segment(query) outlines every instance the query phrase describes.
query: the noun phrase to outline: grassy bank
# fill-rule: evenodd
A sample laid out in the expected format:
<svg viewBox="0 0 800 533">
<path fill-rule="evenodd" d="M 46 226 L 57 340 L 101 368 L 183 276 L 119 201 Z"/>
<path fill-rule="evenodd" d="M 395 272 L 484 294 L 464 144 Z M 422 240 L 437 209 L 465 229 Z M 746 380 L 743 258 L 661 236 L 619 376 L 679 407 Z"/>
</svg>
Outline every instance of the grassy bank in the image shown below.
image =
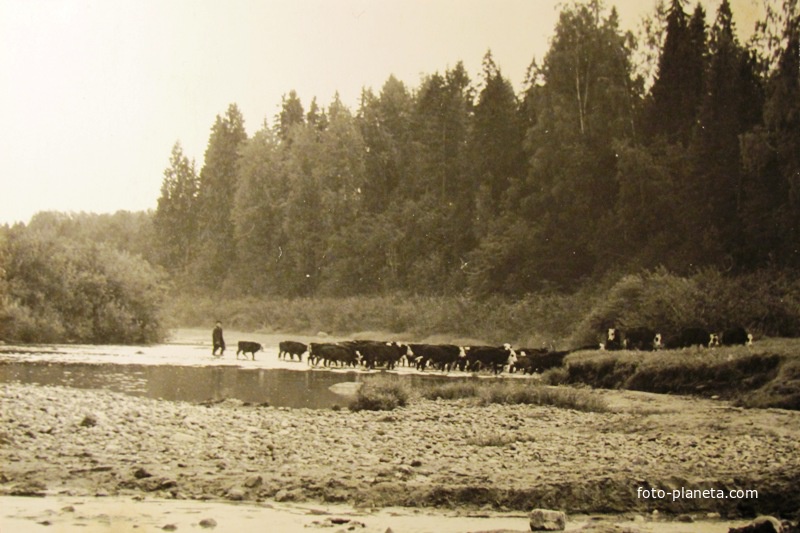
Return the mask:
<svg viewBox="0 0 800 533">
<path fill-rule="evenodd" d="M 291 299 L 250 297 L 246 298 L 216 300 L 206 297 L 179 296 L 172 299 L 169 313 L 176 327 L 211 327 L 217 318 L 228 328 L 239 330 L 313 335 L 322 332 L 337 336 L 346 336 L 364 332 L 379 332 L 386 336 L 426 339 L 432 342 L 450 342 L 459 339 L 471 339 L 489 343 L 511 342 L 519 345 L 552 346 L 570 337 L 572 326 L 589 310 L 591 299 L 586 295 L 531 295 L 516 301 L 497 298 L 479 301 L 464 297 L 437 297 L 397 295 L 341 298 L 319 298 Z"/>
<path fill-rule="evenodd" d="M 608 412 L 609 408 L 604 400 L 590 390 L 571 387 L 552 387 L 544 385 L 540 381 L 524 380 L 461 381 L 428 385 L 414 390 L 407 381 L 402 381 L 389 376 L 377 376 L 365 381 L 350 406 L 352 411 L 371 410 L 390 410 L 405 406 L 410 402 L 425 400 L 458 400 L 467 399 L 475 405 L 485 406 L 490 404 L 551 406 L 559 408 L 588 412 Z"/>
<path fill-rule="evenodd" d="M 557 369 L 545 374 L 545 380 L 552 383 L 589 385 L 600 388 L 625 389 L 659 393 L 692 394 L 725 398 L 745 407 L 773 407 L 800 410 L 800 339 L 766 339 L 751 347 L 723 347 L 712 349 L 699 348 L 653 352 L 638 352 L 628 351 L 610 352 L 588 351 L 575 353 L 567 357 L 565 368 Z"/>
<path fill-rule="evenodd" d="M 515 299 L 497 296 L 480 299 L 463 296 L 420 296 L 401 294 L 331 298 L 288 298 L 266 297 L 215 298 L 181 293 L 170 298 L 168 311 L 173 327 L 210 327 L 218 318 L 228 327 L 244 331 L 314 334 L 322 332 L 343 337 L 364 332 L 381 332 L 388 336 L 411 338 L 433 342 L 454 342 L 467 339 L 490 343 L 509 342 L 519 346 L 547 346 L 558 350 L 599 342 L 608 327 L 631 328 L 646 325 L 670 338 L 684 328 L 699 326 L 715 332 L 734 326 L 743 326 L 758 337 L 800 337 L 800 283 L 792 272 L 766 271 L 730 277 L 709 269 L 686 278 L 658 270 L 583 285 L 573 293 L 541 293 L 525 295 Z"/>
</svg>

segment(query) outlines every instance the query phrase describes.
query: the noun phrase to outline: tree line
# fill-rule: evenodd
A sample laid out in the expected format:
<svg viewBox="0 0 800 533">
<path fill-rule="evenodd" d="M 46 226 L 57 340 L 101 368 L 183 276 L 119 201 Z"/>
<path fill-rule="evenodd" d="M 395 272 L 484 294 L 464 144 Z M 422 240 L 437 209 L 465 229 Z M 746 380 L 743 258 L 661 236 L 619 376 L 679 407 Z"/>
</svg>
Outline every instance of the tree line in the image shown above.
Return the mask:
<svg viewBox="0 0 800 533">
<path fill-rule="evenodd" d="M 657 50 L 656 76 L 649 89 L 633 53 L 647 44 L 620 30 L 617 13 L 595 0 L 562 8 L 547 55 L 531 65 L 524 90 L 518 94 L 487 52 L 476 84 L 461 65 L 426 76 L 414 90 L 390 75 L 378 94 L 365 89 L 354 114 L 336 96 L 325 110 L 314 99 L 306 109 L 294 91 L 284 97 L 279 115 L 249 138 L 236 104 L 215 119 L 200 172 L 175 143 L 153 221 L 159 262 L 186 286 L 235 293 L 289 296 L 377 294 L 403 290 L 419 294 L 521 294 L 550 289 L 568 289 L 583 280 L 663 266 L 676 273 L 689 273 L 707 265 L 735 272 L 770 266 L 797 267 L 800 213 L 800 110 L 797 0 L 785 0 L 779 9 L 771 8 L 752 41 L 744 45 L 737 38 L 728 1 L 723 0 L 711 24 L 700 4 L 689 14 L 682 0 L 673 0 L 660 11 L 661 35 L 650 35 Z"/>
<path fill-rule="evenodd" d="M 579 295 L 587 286 L 617 287 L 616 282 L 651 271 L 674 281 L 716 279 L 711 273 L 744 274 L 732 286 L 764 291 L 783 302 L 786 291 L 769 286 L 768 279 L 793 279 L 800 264 L 800 23 L 798 0 L 767 4 L 766 15 L 747 44 L 737 38 L 728 1 L 723 0 L 711 21 L 700 5 L 691 9 L 681 0 L 660 5 L 642 36 L 620 31 L 617 12 L 594 0 L 563 7 L 546 55 L 531 64 L 524 87 L 518 94 L 487 52 L 478 79 L 472 81 L 462 64 L 424 77 L 415 89 L 390 76 L 378 92 L 364 90 L 354 113 L 336 97 L 324 110 L 314 98 L 306 107 L 292 90 L 283 99 L 279 114 L 250 137 L 235 103 L 214 121 L 201 169 L 185 155 L 179 142 L 173 146 L 155 211 L 112 215 L 39 213 L 27 224 L 0 228 L 0 340 L 112 342 L 155 342 L 165 335 L 163 308 L 169 286 L 183 294 L 265 297 L 279 301 L 328 302 L 342 296 L 369 296 L 350 304 L 410 294 L 498 306 L 509 300 L 532 303 L 542 321 L 555 311 L 537 307 L 540 297 L 558 292 Z M 506 324 L 519 321 L 513 304 L 497 312 Z M 755 323 L 763 330 L 786 334 L 797 328 Z M 740 320 L 764 315 L 769 303 Z"/>
</svg>

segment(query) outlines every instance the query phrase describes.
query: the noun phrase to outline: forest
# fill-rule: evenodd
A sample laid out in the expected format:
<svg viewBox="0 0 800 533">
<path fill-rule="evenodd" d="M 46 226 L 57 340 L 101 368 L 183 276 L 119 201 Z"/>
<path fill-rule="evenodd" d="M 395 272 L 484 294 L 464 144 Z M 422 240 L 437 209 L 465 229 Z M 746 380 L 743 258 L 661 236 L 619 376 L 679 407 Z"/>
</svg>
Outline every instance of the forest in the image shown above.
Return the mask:
<svg viewBox="0 0 800 533">
<path fill-rule="evenodd" d="M 284 95 L 279 114 L 249 137 L 236 103 L 214 119 L 201 168 L 186 156 L 179 141 L 171 149 L 156 207 L 153 212 L 87 216 L 40 212 L 28 224 L 3 228 L 0 255 L 0 339 L 18 336 L 20 317 L 41 313 L 35 293 L 50 290 L 19 266 L 47 245 L 67 247 L 63 269 L 80 272 L 81 253 L 97 257 L 96 248 L 136 265 L 131 271 L 152 280 L 152 294 L 138 296 L 162 302 L 164 291 L 233 300 L 247 298 L 282 301 L 360 298 L 446 298 L 510 303 L 562 294 L 567 300 L 594 287 L 610 289 L 621 280 L 710 277 L 784 282 L 785 294 L 776 296 L 796 322 L 780 331 L 799 333 L 800 289 L 795 281 L 800 263 L 800 9 L 796 0 L 768 3 L 765 17 L 747 43 L 739 42 L 729 1 L 723 0 L 714 14 L 677 0 L 661 4 L 638 35 L 620 30 L 617 10 L 596 0 L 564 5 L 545 56 L 530 63 L 524 88 L 518 93 L 487 51 L 477 78 L 472 80 L 462 64 L 423 77 L 418 87 L 409 87 L 390 75 L 378 92 L 364 88 L 357 110 L 348 109 L 336 95 L 327 107 L 301 101 L 293 90 Z M 758 326 L 771 331 L 762 314 Z"/>
</svg>

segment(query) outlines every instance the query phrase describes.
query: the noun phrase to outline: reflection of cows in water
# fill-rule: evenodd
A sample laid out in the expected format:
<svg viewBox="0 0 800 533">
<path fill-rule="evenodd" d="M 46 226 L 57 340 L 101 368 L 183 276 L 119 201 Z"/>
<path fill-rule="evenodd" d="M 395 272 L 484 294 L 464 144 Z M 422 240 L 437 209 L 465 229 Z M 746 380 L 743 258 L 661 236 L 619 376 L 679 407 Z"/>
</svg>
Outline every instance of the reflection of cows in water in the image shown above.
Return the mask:
<svg viewBox="0 0 800 533">
<path fill-rule="evenodd" d="M 247 352 L 252 355 L 252 360 L 255 360 L 255 352 L 262 350 L 263 348 L 261 344 L 256 342 L 248 341 L 239 341 L 236 356 L 238 360 L 239 354 L 243 353 L 246 359 Z"/>
<path fill-rule="evenodd" d="M 297 355 L 299 361 L 302 361 L 302 354 L 307 351 L 307 345 L 301 342 L 293 341 L 283 341 L 279 343 L 279 350 L 278 359 L 285 359 L 287 354 L 291 360 L 294 360 L 294 356 Z"/>
</svg>

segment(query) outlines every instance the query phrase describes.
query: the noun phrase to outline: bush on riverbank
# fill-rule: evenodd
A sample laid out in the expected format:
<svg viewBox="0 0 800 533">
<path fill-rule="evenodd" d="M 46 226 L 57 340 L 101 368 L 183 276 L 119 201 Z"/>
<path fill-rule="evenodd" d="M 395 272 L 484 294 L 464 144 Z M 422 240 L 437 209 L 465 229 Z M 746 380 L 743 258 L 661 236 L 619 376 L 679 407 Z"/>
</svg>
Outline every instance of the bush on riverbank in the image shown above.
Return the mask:
<svg viewBox="0 0 800 533">
<path fill-rule="evenodd" d="M 608 328 L 616 327 L 624 329 L 647 325 L 668 338 L 689 327 L 703 327 L 713 332 L 736 326 L 742 326 L 760 336 L 800 337 L 800 279 L 792 272 L 767 270 L 735 276 L 727 276 L 716 270 L 704 270 L 690 277 L 680 277 L 661 269 L 656 271 L 625 276 L 617 282 L 602 297 L 597 299 L 589 312 L 572 329 L 571 344 L 575 347 L 597 342 Z"/>
<path fill-rule="evenodd" d="M 379 377 L 365 381 L 357 392 L 355 400 L 349 406 L 350 410 L 355 411 L 369 410 L 370 411 L 384 411 L 406 406 L 411 395 L 409 385 L 402 381 L 397 379 Z"/>
<path fill-rule="evenodd" d="M 0 238 L 0 341 L 34 343 L 149 344 L 163 340 L 166 333 L 162 312 L 166 289 L 165 276 L 142 258 L 101 245 L 60 241 L 55 237 L 17 228 L 3 229 Z"/>
</svg>

